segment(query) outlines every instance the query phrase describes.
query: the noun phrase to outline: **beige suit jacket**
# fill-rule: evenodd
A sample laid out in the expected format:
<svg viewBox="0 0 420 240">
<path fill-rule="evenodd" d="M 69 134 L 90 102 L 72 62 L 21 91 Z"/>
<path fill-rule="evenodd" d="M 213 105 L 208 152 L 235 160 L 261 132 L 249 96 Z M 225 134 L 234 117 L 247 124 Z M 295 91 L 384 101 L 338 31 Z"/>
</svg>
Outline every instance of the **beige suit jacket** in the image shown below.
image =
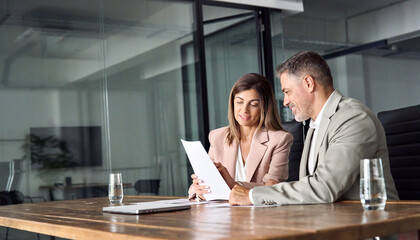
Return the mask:
<svg viewBox="0 0 420 240">
<path fill-rule="evenodd" d="M 256 186 L 261 186 L 270 179 L 282 182 L 287 180 L 288 176 L 288 158 L 293 139 L 293 135 L 285 131 L 268 131 L 264 129 L 257 131 L 252 141 L 247 164 L 245 171 L 246 173 L 246 182 L 240 182 L 245 186 L 249 188 Z M 236 169 L 236 161 L 238 150 L 238 142 L 234 140 L 231 145 L 226 144 L 227 126 L 211 131 L 209 135 L 210 147 L 208 154 L 212 161 L 222 163 L 227 169 L 230 175 L 235 179 Z M 192 188 L 191 186 L 189 192 L 189 198 L 193 197 Z"/>
<path fill-rule="evenodd" d="M 317 116 L 322 118 L 315 144 L 315 152 L 316 170 L 311 176 L 307 174 L 307 163 L 310 139 L 306 139 L 301 160 L 300 171 L 300 181 L 281 183 L 271 186 L 255 187 L 251 196 L 255 205 L 268 204 L 299 204 L 328 203 L 340 200 L 350 199 L 359 200 L 359 185 L 360 159 L 367 158 L 382 158 L 383 164 L 385 181 L 388 199 L 399 199 L 390 170 L 388 154 L 384 129 L 376 116 L 362 103 L 353 99 L 344 97 L 340 92 L 336 91 L 332 95 L 329 103 L 325 108 L 322 116 Z"/>
</svg>

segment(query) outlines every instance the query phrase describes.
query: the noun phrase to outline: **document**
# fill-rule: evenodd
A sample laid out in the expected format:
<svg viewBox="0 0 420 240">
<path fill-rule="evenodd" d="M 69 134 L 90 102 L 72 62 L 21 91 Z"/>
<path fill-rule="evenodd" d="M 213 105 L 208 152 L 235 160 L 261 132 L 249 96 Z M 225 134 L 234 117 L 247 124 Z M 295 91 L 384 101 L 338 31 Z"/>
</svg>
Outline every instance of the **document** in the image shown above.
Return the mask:
<svg viewBox="0 0 420 240">
<path fill-rule="evenodd" d="M 180 139 L 183 145 L 195 174 L 204 181 L 203 185 L 209 186 L 211 192 L 204 195 L 207 200 L 229 200 L 229 195 L 231 190 L 215 166 L 213 162 L 208 155 L 200 141 L 187 141 Z"/>
</svg>

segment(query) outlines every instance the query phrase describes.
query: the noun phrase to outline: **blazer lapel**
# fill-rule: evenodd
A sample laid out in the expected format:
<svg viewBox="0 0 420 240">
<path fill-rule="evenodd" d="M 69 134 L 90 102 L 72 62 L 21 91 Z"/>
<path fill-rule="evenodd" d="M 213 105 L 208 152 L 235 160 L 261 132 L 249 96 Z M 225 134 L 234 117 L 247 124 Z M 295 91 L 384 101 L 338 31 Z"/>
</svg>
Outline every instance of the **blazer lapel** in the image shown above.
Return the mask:
<svg viewBox="0 0 420 240">
<path fill-rule="evenodd" d="M 231 177 L 235 179 L 236 169 L 236 163 L 238 152 L 238 144 L 240 144 L 236 141 L 233 141 L 231 145 L 230 146 L 227 144 L 224 145 L 224 160 L 226 161 L 221 163 L 227 168 L 227 169 L 231 176 Z"/>
<path fill-rule="evenodd" d="M 319 151 L 321 144 L 322 144 L 332 117 L 336 111 L 337 107 L 343 96 L 337 89 L 334 94 L 331 98 L 329 103 L 325 108 L 322 116 L 319 117 L 322 117 L 320 127 L 319 125 L 317 136 L 315 142 L 315 147 L 314 151 L 315 155 L 315 166 L 319 165 L 318 164 L 318 159 Z M 307 136 L 305 140 L 304 148 L 303 148 L 300 166 L 299 173 L 299 179 L 300 179 L 308 175 L 307 170 L 307 165 L 309 154 L 311 137 L 309 135 L 309 130 Z"/>
<path fill-rule="evenodd" d="M 337 107 L 343 96 L 337 89 L 334 94 L 331 98 L 329 103 L 324 110 L 323 115 L 319 117 L 321 117 L 321 123 L 318 130 L 316 142 L 315 140 L 315 147 L 314 152 L 316 153 L 315 158 L 315 166 L 319 165 L 318 164 L 318 156 L 319 150 L 321 145 L 324 141 L 325 136 L 332 117 L 336 111 Z"/>
<path fill-rule="evenodd" d="M 299 180 L 307 175 L 307 164 L 309 155 L 309 151 L 312 137 L 314 129 L 313 128 L 309 128 L 307 135 L 305 139 L 304 147 L 302 151 L 301 162 L 300 160 L 299 176 Z"/>
<path fill-rule="evenodd" d="M 265 153 L 267 149 L 267 146 L 263 144 L 269 140 L 267 131 L 263 129 L 263 130 L 258 129 L 252 141 L 250 150 L 247 161 L 246 172 L 246 182 L 250 182 Z"/>
</svg>

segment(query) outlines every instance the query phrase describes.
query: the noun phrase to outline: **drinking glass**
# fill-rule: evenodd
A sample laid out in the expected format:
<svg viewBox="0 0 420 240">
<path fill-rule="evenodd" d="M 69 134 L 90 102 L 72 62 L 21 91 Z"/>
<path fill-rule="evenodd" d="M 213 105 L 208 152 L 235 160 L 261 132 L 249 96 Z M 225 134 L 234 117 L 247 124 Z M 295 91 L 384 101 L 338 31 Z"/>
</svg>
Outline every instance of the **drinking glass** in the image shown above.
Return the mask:
<svg viewBox="0 0 420 240">
<path fill-rule="evenodd" d="M 383 210 L 385 207 L 387 197 L 384 178 L 382 165 L 382 161 L 379 157 L 375 159 L 364 159 L 360 160 L 360 198 L 362 205 L 365 210 Z"/>
<path fill-rule="evenodd" d="M 108 197 L 111 204 L 118 204 L 122 203 L 123 197 L 123 186 L 122 177 L 121 173 L 112 173 L 110 174 L 109 175 L 109 190 Z"/>
</svg>

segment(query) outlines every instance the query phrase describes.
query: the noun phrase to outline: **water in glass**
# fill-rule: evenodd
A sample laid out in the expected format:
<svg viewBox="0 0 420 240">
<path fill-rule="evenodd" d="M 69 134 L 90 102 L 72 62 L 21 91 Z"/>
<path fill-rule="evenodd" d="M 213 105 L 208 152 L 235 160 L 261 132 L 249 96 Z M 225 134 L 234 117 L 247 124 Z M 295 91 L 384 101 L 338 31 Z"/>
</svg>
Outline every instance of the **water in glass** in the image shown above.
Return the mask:
<svg viewBox="0 0 420 240">
<path fill-rule="evenodd" d="M 122 184 L 110 184 L 109 187 L 109 195 L 108 195 L 110 203 L 114 204 L 121 203 L 123 199 L 123 188 Z"/>
<path fill-rule="evenodd" d="M 360 198 L 364 209 L 367 210 L 383 210 L 385 207 L 386 202 L 387 198 L 385 191 L 385 185 L 384 180 L 383 178 L 379 178 L 377 179 L 360 179 Z"/>
<path fill-rule="evenodd" d="M 108 197 L 111 204 L 117 204 L 122 203 L 123 197 L 123 185 L 121 173 L 111 173 L 109 176 L 109 186 Z"/>
<path fill-rule="evenodd" d="M 360 160 L 360 198 L 362 205 L 365 210 L 384 210 L 387 198 L 384 178 L 382 165 L 382 161 L 379 157 L 375 159 L 364 159 Z"/>
</svg>

